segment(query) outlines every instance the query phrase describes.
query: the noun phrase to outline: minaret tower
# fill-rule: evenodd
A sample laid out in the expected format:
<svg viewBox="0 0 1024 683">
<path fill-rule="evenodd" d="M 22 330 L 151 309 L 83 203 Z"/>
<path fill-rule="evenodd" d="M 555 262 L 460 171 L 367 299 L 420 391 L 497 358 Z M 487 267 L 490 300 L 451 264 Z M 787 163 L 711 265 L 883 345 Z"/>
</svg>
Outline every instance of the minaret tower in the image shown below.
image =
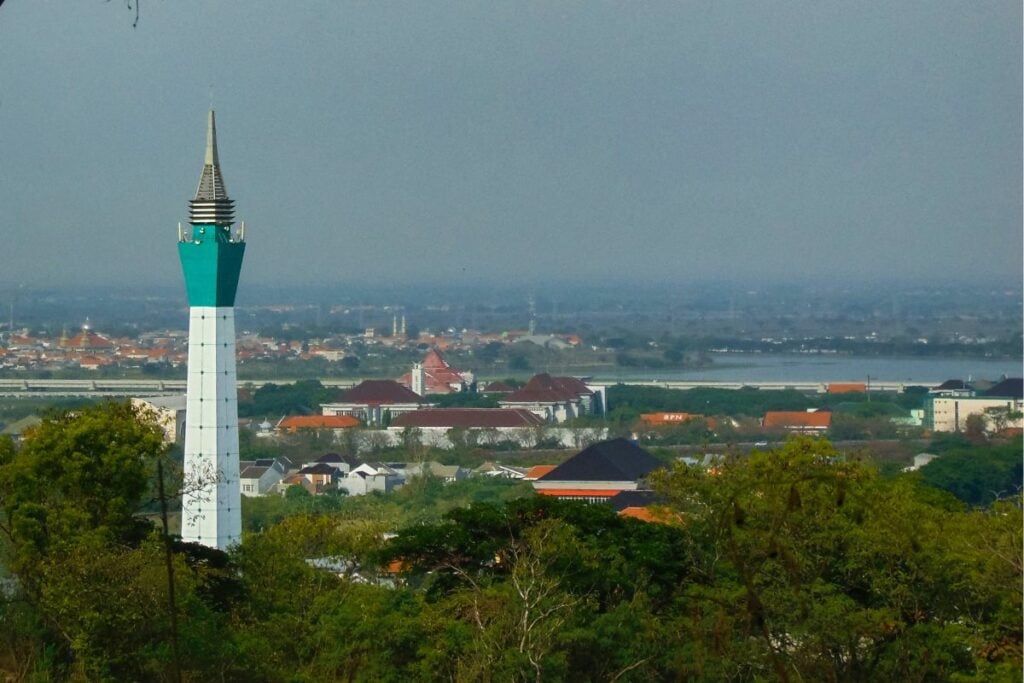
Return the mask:
<svg viewBox="0 0 1024 683">
<path fill-rule="evenodd" d="M 237 233 L 233 234 L 234 204 L 228 197 L 219 164 L 214 111 L 209 111 L 205 161 L 195 197 L 189 204 L 190 231 L 183 232 L 179 224 L 179 253 L 186 283 L 190 310 L 184 464 L 184 486 L 181 535 L 184 541 L 224 549 L 239 542 L 241 530 L 234 307 L 234 302 L 244 251 L 244 223 Z"/>
</svg>

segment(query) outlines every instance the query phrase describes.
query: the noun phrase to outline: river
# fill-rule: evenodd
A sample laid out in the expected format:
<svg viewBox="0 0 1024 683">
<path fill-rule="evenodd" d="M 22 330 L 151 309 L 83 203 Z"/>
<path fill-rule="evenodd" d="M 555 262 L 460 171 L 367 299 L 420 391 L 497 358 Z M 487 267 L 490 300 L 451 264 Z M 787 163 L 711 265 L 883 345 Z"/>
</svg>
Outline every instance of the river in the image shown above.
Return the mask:
<svg viewBox="0 0 1024 683">
<path fill-rule="evenodd" d="M 620 371 L 602 371 L 595 374 L 595 380 L 608 379 L 721 381 L 729 382 L 866 382 L 870 376 L 871 380 L 935 384 L 950 379 L 983 379 L 998 380 L 1003 376 L 1022 377 L 1022 360 L 957 357 L 866 357 L 820 354 L 805 354 L 712 353 L 713 364 L 702 368 L 675 370 L 668 369 L 650 370 L 624 368 Z"/>
</svg>

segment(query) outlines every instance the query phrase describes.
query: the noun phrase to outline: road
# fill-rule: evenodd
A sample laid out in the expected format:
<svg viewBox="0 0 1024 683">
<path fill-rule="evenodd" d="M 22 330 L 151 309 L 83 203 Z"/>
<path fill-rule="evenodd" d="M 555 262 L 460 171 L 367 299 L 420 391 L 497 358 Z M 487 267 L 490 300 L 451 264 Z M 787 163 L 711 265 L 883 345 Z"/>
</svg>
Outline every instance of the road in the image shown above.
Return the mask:
<svg viewBox="0 0 1024 683">
<path fill-rule="evenodd" d="M 180 379 L 0 379 L 0 398 L 21 398 L 50 397 L 55 398 L 78 397 L 92 398 L 182 394 L 186 389 L 186 380 Z M 640 386 L 650 386 L 674 389 L 710 388 L 737 389 L 747 386 L 767 390 L 792 389 L 809 393 L 826 393 L 828 382 L 748 382 L 660 380 L 604 380 L 595 377 L 589 384 L 600 386 L 609 386 L 619 383 Z M 908 383 L 904 381 L 889 381 L 872 379 L 870 388 L 874 391 L 902 392 Z M 298 380 L 283 379 L 263 380 L 239 380 L 239 387 L 257 389 L 267 384 L 290 384 Z M 359 383 L 362 379 L 321 379 L 325 386 L 336 388 L 347 388 Z M 928 383 L 916 382 L 913 384 L 937 385 L 939 381 Z"/>
</svg>

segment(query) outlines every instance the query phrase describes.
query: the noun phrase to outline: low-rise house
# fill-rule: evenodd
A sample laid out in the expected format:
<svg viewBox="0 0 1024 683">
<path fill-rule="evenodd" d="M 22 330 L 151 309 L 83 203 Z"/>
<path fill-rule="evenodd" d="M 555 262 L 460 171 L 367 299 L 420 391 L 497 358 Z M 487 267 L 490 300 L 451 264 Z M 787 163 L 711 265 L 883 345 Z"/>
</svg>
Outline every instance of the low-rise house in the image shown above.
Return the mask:
<svg viewBox="0 0 1024 683">
<path fill-rule="evenodd" d="M 247 461 L 240 461 L 240 489 L 242 495 L 250 497 L 262 496 L 274 490 L 279 482 L 283 480 L 291 469 L 291 462 L 286 458 L 280 457 Z"/>
<path fill-rule="evenodd" d="M 342 394 L 339 401 L 321 405 L 322 412 L 324 416 L 345 415 L 356 418 L 370 425 L 388 424 L 393 418 L 431 405 L 418 394 L 392 380 L 366 380 Z"/>
<path fill-rule="evenodd" d="M 315 459 L 311 464 L 328 464 L 344 474 L 348 474 L 353 469 L 359 466 L 362 462 L 357 458 L 348 454 L 331 453 L 327 453 Z"/>
<path fill-rule="evenodd" d="M 828 411 L 767 411 L 762 420 L 762 427 L 767 431 L 780 430 L 797 433 L 812 434 L 826 432 L 831 425 L 832 413 Z"/>
<path fill-rule="evenodd" d="M 339 480 L 339 486 L 350 495 L 364 495 L 376 491 L 384 493 L 388 493 L 404 483 L 404 478 L 397 470 L 381 463 L 362 463 Z"/>
<path fill-rule="evenodd" d="M 532 483 L 538 494 L 552 496 L 562 499 L 579 500 L 590 502 L 604 502 L 623 491 L 633 491 L 646 488 L 646 479 L 653 471 L 665 467 L 662 462 L 632 442 L 620 438 L 591 445 Z"/>
<path fill-rule="evenodd" d="M 321 493 L 313 483 L 303 475 L 298 473 L 294 473 L 288 475 L 281 480 L 278 484 L 273 487 L 273 492 L 285 495 L 288 489 L 294 486 L 299 486 L 305 489 L 309 493 L 313 495 L 317 495 Z"/>
<path fill-rule="evenodd" d="M 39 426 L 42 422 L 42 418 L 35 415 L 31 415 L 15 421 L 5 426 L 3 430 L 0 430 L 0 435 L 9 436 L 17 443 L 23 439 L 25 433 Z"/>
<path fill-rule="evenodd" d="M 316 463 L 312 464 L 308 464 L 299 470 L 298 474 L 309 482 L 312 486 L 312 490 L 316 493 L 321 493 L 341 488 L 340 483 L 346 475 L 333 466 L 325 463 Z"/>
<path fill-rule="evenodd" d="M 523 480 L 527 471 L 523 468 L 509 466 L 494 462 L 485 462 L 473 471 L 473 476 L 485 476 L 517 480 Z"/>
<path fill-rule="evenodd" d="M 432 461 L 420 463 L 407 463 L 404 469 L 406 479 L 420 476 L 433 477 L 448 483 L 462 480 L 468 477 L 470 473 L 469 470 L 457 465 L 444 465 L 438 462 Z"/>
</svg>

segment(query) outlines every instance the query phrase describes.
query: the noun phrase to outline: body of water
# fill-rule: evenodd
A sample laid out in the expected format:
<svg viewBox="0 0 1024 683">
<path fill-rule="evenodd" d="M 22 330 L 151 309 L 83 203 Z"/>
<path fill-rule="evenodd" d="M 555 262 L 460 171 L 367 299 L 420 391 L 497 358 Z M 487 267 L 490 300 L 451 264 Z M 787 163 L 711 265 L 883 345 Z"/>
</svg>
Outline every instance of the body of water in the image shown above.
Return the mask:
<svg viewBox="0 0 1024 683">
<path fill-rule="evenodd" d="M 741 382 L 866 382 L 869 376 L 872 380 L 929 384 L 936 384 L 949 379 L 984 379 L 997 380 L 1004 376 L 1021 377 L 1023 360 L 954 357 L 863 357 L 840 355 L 821 355 L 724 353 L 711 355 L 714 364 L 703 368 L 675 370 L 624 370 L 620 373 L 596 373 L 595 379 L 691 380 Z"/>
</svg>

